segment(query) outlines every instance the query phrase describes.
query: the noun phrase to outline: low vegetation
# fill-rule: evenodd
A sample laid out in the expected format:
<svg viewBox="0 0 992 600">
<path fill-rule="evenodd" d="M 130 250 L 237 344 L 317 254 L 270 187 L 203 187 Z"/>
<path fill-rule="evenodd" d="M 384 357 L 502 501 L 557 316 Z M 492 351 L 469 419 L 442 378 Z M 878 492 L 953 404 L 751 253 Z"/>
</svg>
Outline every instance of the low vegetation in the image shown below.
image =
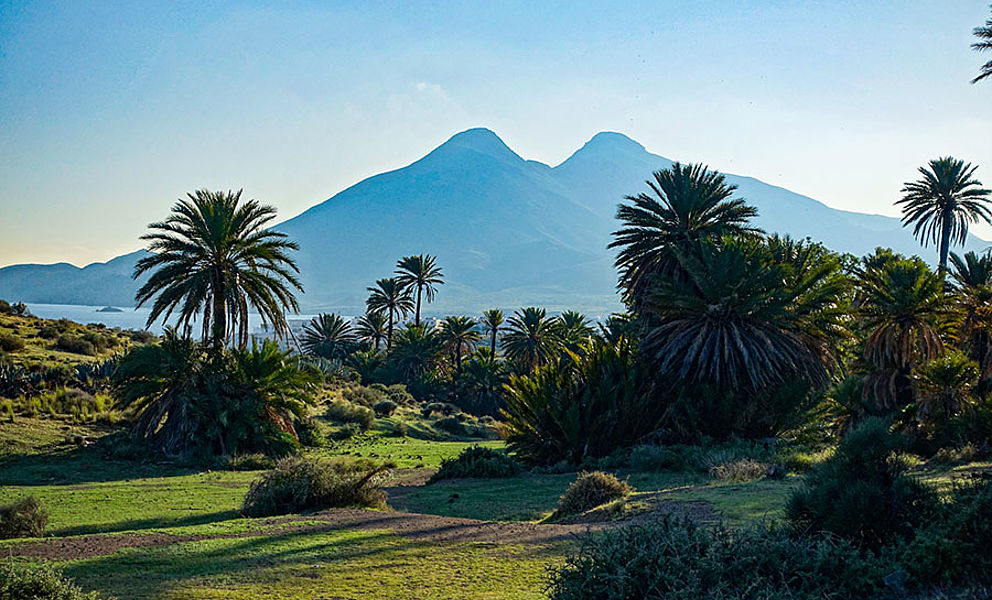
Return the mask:
<svg viewBox="0 0 992 600">
<path fill-rule="evenodd" d="M 462 451 L 456 458 L 443 460 L 438 470 L 431 477 L 430 482 L 446 479 L 471 478 L 504 478 L 516 476 L 521 472 L 521 465 L 514 459 L 503 452 L 490 448 L 478 446 L 472 446 Z"/>
<path fill-rule="evenodd" d="M 97 592 L 85 593 L 69 579 L 63 576 L 60 571 L 48 565 L 40 565 L 34 566 L 14 564 L 13 560 L 0 564 L 0 600 L 99 600 L 100 596 Z"/>
<path fill-rule="evenodd" d="M 582 513 L 612 501 L 620 499 L 634 492 L 634 488 L 625 481 L 619 480 L 614 474 L 599 472 L 582 472 L 568 488 L 560 500 L 552 518 L 557 519 Z"/>
<path fill-rule="evenodd" d="M 8 539 L 24 537 L 39 537 L 43 535 L 48 523 L 49 516 L 39 500 L 33 496 L 28 496 L 9 504 L 0 506 L 0 539 Z"/>
</svg>

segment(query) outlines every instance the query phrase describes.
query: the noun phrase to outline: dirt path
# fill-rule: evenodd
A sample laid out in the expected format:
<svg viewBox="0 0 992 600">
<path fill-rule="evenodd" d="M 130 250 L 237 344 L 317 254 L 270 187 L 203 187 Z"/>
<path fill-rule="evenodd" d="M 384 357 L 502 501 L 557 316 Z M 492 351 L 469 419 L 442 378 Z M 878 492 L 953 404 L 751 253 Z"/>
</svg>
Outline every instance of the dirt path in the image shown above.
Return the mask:
<svg viewBox="0 0 992 600">
<path fill-rule="evenodd" d="M 326 511 L 310 515 L 283 517 L 264 520 L 259 524 L 279 526 L 233 534 L 203 535 L 176 535 L 165 533 L 132 533 L 86 535 L 17 543 L 4 548 L 3 553 L 17 556 L 55 560 L 72 560 L 110 554 L 126 548 L 145 548 L 206 539 L 215 539 L 275 536 L 296 533 L 341 530 L 386 530 L 417 541 L 438 542 L 482 542 L 516 544 L 541 544 L 567 539 L 603 525 L 559 525 L 505 522 L 489 522 L 416 513 L 384 512 L 362 509 L 345 508 Z"/>
</svg>

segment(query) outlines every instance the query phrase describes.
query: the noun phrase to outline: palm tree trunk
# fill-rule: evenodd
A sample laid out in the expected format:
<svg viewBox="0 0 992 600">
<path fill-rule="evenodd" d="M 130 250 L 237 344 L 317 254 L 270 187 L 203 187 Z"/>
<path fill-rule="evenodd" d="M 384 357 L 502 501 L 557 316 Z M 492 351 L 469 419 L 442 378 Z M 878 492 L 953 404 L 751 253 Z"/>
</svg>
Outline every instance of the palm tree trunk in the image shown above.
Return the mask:
<svg viewBox="0 0 992 600">
<path fill-rule="evenodd" d="M 947 268 L 947 262 L 949 253 L 949 249 L 951 229 L 951 224 L 954 214 L 945 212 L 941 225 L 941 237 L 939 251 L 939 276 L 943 282 Z"/>
<path fill-rule="evenodd" d="M 388 312 L 389 315 L 387 333 L 387 350 L 391 349 L 391 345 L 393 333 L 393 328 L 394 318 L 393 311 L 391 308 Z"/>
<path fill-rule="evenodd" d="M 224 289 L 222 281 L 222 274 L 218 273 L 214 275 L 216 279 L 214 283 L 212 317 L 213 321 L 212 326 L 212 345 L 215 350 L 219 350 L 223 348 L 226 336 L 227 327 L 226 316 L 226 307 Z"/>
<path fill-rule="evenodd" d="M 495 361 L 496 353 L 497 329 L 497 328 L 493 326 L 491 333 L 491 351 L 492 357 Z"/>
<path fill-rule="evenodd" d="M 415 315 L 415 325 L 419 327 L 420 323 L 421 305 L 422 286 L 418 284 L 417 289 L 417 301 Z"/>
</svg>

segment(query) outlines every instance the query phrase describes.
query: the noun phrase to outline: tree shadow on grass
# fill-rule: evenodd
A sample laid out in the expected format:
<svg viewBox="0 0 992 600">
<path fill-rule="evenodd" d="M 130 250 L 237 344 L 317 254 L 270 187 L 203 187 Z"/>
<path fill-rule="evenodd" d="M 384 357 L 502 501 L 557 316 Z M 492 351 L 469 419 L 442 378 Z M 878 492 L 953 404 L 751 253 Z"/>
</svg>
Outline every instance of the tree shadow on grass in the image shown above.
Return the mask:
<svg viewBox="0 0 992 600">
<path fill-rule="evenodd" d="M 35 485 L 65 485 L 83 483 L 116 481 L 139 478 L 181 475 L 199 472 L 203 468 L 181 467 L 167 461 L 155 461 L 147 459 L 110 459 L 105 457 L 105 450 L 98 446 L 58 448 L 45 453 L 33 454 L 13 454 L 0 457 L 0 485 L 30 486 Z"/>
<path fill-rule="evenodd" d="M 51 531 L 46 533 L 47 536 L 60 537 L 95 534 L 117 533 L 132 531 L 136 532 L 146 530 L 210 524 L 230 520 L 240 517 L 238 510 L 227 510 L 175 518 L 132 519 L 106 524 L 98 524 L 69 527 Z"/>
<path fill-rule="evenodd" d="M 369 592 L 381 591 L 376 582 L 385 576 L 399 582 L 408 577 L 439 577 L 430 573 L 432 567 L 452 565 L 463 559 L 470 561 L 524 558 L 543 558 L 552 554 L 547 545 L 524 549 L 509 556 L 501 549 L 471 544 L 432 543 L 407 539 L 382 530 L 348 530 L 343 527 L 253 537 L 199 540 L 163 546 L 123 550 L 111 555 L 76 561 L 64 566 L 66 574 L 75 578 L 82 587 L 122 598 L 149 598 L 167 595 L 178 588 L 192 586 L 231 590 L 256 586 L 290 585 L 295 577 L 299 586 L 319 585 L 311 581 L 328 577 L 351 581 L 368 580 Z M 295 597 L 293 587 L 286 587 L 286 597 Z M 437 585 L 449 583 L 438 580 Z"/>
</svg>

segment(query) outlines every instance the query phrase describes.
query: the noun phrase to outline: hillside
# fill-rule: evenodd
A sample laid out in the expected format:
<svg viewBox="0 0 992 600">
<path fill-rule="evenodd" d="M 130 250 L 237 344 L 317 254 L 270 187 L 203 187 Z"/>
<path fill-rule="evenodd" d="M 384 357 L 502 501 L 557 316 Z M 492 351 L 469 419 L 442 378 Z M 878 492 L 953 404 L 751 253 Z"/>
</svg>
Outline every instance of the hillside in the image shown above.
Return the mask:
<svg viewBox="0 0 992 600">
<path fill-rule="evenodd" d="M 625 195 L 640 192 L 651 172 L 672 165 L 672 160 L 648 152 L 641 144 L 619 133 L 601 132 L 557 167 L 522 159 L 491 130 L 478 128 L 461 132 L 413 164 L 362 181 L 277 226 L 301 245 L 299 259 L 306 291 L 302 304 L 305 310 L 334 309 L 353 315 L 363 309 L 367 286 L 391 273 L 396 260 L 402 255 L 425 252 L 437 255 L 448 282 L 429 311 L 475 313 L 492 306 L 542 305 L 554 310 L 573 308 L 600 315 L 618 308 L 612 253 L 605 248 L 616 225 L 615 208 Z M 728 174 L 728 180 L 739 187 L 739 195 L 759 209 L 758 224 L 766 230 L 819 240 L 835 250 L 863 254 L 884 245 L 906 254 L 920 253 L 920 246 L 896 218 L 836 210 L 811 198 L 744 176 Z M 137 286 L 129 277 L 141 251 L 80 269 L 69 265 L 18 265 L 0 269 L 0 297 L 30 302 L 128 306 Z M 971 235 L 966 248 L 980 250 L 987 244 Z"/>
</svg>

